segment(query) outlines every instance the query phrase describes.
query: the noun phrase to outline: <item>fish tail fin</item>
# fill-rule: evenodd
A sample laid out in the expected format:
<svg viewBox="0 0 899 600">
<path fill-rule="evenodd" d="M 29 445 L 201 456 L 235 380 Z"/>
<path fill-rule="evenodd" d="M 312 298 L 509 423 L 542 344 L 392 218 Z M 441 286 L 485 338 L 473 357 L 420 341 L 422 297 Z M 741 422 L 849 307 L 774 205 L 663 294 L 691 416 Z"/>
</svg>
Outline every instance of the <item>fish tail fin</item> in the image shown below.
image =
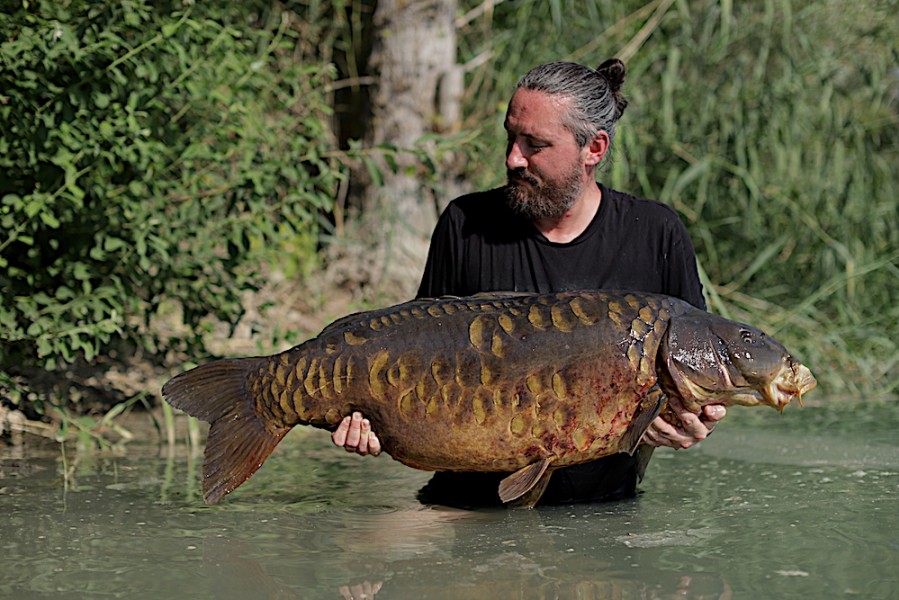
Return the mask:
<svg viewBox="0 0 899 600">
<path fill-rule="evenodd" d="M 167 382 L 162 389 L 163 396 L 170 405 L 210 424 L 206 446 L 203 473 L 203 496 L 207 504 L 215 504 L 245 481 L 260 467 L 291 427 L 274 424 L 257 411 L 254 400 L 248 389 L 248 375 L 256 370 L 267 358 L 242 358 L 216 361 L 179 374 Z"/>
</svg>

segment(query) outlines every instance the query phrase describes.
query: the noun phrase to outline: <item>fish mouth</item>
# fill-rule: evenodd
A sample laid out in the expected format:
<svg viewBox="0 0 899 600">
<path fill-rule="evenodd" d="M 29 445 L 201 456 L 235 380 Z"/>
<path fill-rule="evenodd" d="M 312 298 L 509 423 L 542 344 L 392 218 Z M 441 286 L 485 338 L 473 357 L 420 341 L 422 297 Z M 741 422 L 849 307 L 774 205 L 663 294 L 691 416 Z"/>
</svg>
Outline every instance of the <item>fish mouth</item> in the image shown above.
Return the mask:
<svg viewBox="0 0 899 600">
<path fill-rule="evenodd" d="M 764 402 L 782 412 L 787 405 L 795 399 L 802 407 L 802 396 L 816 387 L 817 381 L 809 369 L 803 365 L 791 360 L 786 363 L 780 371 L 767 386 L 763 387 L 760 391 Z"/>
<path fill-rule="evenodd" d="M 768 405 L 782 412 L 794 399 L 802 406 L 802 396 L 816 387 L 817 381 L 808 368 L 792 360 L 787 360 L 777 374 L 765 385 L 760 386 L 748 384 L 744 381 L 738 383 L 727 377 L 730 389 L 725 392 L 719 389 L 709 389 L 696 382 L 688 380 L 684 381 L 685 389 L 681 389 L 684 405 L 697 412 L 703 404 L 720 403 L 727 406 L 734 405 L 749 406 Z"/>
</svg>

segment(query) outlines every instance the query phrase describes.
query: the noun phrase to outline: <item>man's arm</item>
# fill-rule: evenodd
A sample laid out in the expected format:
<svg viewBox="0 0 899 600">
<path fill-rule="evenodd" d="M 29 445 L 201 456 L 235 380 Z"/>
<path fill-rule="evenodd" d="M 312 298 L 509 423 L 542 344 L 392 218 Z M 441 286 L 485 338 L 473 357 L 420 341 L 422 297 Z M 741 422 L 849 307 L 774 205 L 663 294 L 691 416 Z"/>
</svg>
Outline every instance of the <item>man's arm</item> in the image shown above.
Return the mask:
<svg viewBox="0 0 899 600">
<path fill-rule="evenodd" d="M 690 447 L 709 436 L 718 422 L 727 414 L 724 405 L 707 405 L 700 414 L 691 413 L 676 399 L 672 399 L 671 409 L 681 422 L 680 427 L 675 427 L 660 417 L 651 424 L 644 436 L 643 441 L 652 446 L 667 446 L 677 449 Z M 355 452 L 363 456 L 367 455 L 378 456 L 381 452 L 380 441 L 372 430 L 369 420 L 357 412 L 350 416 L 345 417 L 338 427 L 332 434 L 332 440 L 335 445 L 344 447 L 348 452 Z"/>
<path fill-rule="evenodd" d="M 726 416 L 726 408 L 719 404 L 706 405 L 700 413 L 688 411 L 679 398 L 673 397 L 669 399 L 668 411 L 676 417 L 678 425 L 674 425 L 659 417 L 652 423 L 643 438 L 644 443 L 654 446 L 667 446 L 677 449 L 688 448 L 708 437 L 718 422 Z M 702 289 L 694 248 L 688 232 L 681 220 L 677 218 L 671 221 L 673 229 L 669 231 L 669 246 L 667 250 L 667 264 L 665 286 L 665 293 L 685 300 L 694 306 L 703 310 L 707 309 Z"/>
<path fill-rule="evenodd" d="M 652 423 L 644 436 L 643 441 L 651 446 L 667 446 L 677 449 L 690 447 L 708 437 L 716 425 L 727 414 L 724 405 L 707 405 L 700 414 L 691 413 L 674 397 L 668 409 L 681 421 L 679 426 L 672 425 L 660 417 Z M 677 219 L 675 230 L 671 236 L 672 246 L 669 250 L 669 294 L 677 295 L 700 308 L 705 307 L 692 244 L 686 229 Z M 445 287 L 451 272 L 444 259 L 453 255 L 452 241 L 457 239 L 449 209 L 441 217 L 433 235 L 427 264 L 417 297 L 431 297 L 456 291 Z M 334 443 L 350 452 L 356 452 L 362 455 L 378 455 L 381 450 L 380 442 L 366 419 L 356 412 L 352 418 L 346 417 L 332 436 Z"/>
</svg>

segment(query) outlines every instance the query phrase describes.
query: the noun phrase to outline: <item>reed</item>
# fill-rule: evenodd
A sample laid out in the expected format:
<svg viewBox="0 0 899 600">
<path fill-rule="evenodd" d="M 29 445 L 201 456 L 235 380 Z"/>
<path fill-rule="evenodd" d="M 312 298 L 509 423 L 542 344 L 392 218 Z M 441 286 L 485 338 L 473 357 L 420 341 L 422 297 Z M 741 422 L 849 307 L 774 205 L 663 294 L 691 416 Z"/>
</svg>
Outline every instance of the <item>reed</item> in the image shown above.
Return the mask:
<svg viewBox="0 0 899 600">
<path fill-rule="evenodd" d="M 583 3 L 556 2 L 555 13 L 538 1 L 497 8 L 495 41 L 471 44 L 469 51 L 496 56 L 470 77 L 473 119 L 499 124 L 513 80 L 531 66 L 548 60 L 573 59 L 593 66 L 609 56 L 626 53 L 629 74 L 626 91 L 632 102 L 619 128 L 612 160 L 601 177 L 613 186 L 668 203 L 680 212 L 694 238 L 711 310 L 770 329 L 817 372 L 824 394 L 854 397 L 893 395 L 899 392 L 899 234 L 897 138 L 899 83 L 891 49 L 899 27 L 886 2 L 864 1 L 735 3 L 721 0 L 621 2 L 587 1 L 600 19 L 585 20 Z M 496 183 L 503 174 L 499 168 L 478 173 L 481 184 Z M 502 165 L 501 143 L 479 165 Z"/>
</svg>

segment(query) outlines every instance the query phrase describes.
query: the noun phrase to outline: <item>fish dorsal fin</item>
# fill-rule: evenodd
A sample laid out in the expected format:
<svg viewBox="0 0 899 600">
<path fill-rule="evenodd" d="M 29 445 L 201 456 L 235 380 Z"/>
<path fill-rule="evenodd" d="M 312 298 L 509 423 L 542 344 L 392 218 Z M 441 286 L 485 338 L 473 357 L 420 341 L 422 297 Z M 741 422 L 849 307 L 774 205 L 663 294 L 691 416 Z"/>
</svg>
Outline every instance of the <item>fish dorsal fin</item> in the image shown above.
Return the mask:
<svg viewBox="0 0 899 600">
<path fill-rule="evenodd" d="M 651 388 L 648 394 L 642 398 L 629 427 L 625 433 L 619 446 L 620 451 L 633 455 L 646 431 L 652 422 L 660 413 L 667 403 L 667 397 L 658 385 Z"/>
<path fill-rule="evenodd" d="M 415 299 L 402 304 L 368 311 L 361 311 L 347 315 L 336 320 L 324 327 L 318 335 L 323 336 L 346 328 L 358 326 L 362 324 L 389 314 L 420 307 L 425 309 L 435 301 L 431 299 Z"/>
<path fill-rule="evenodd" d="M 472 300 L 488 301 L 497 300 L 501 300 L 533 296 L 536 294 L 529 292 L 501 291 L 497 292 L 481 292 L 467 297 L 467 299 Z"/>
<path fill-rule="evenodd" d="M 547 473 L 547 469 L 556 457 L 549 457 L 522 468 L 502 480 L 499 486 L 499 496 L 503 503 L 508 503 L 518 499 L 537 488 L 539 492 L 537 496 L 529 506 L 533 506 L 542 494 L 551 475 L 551 471 Z"/>
</svg>

